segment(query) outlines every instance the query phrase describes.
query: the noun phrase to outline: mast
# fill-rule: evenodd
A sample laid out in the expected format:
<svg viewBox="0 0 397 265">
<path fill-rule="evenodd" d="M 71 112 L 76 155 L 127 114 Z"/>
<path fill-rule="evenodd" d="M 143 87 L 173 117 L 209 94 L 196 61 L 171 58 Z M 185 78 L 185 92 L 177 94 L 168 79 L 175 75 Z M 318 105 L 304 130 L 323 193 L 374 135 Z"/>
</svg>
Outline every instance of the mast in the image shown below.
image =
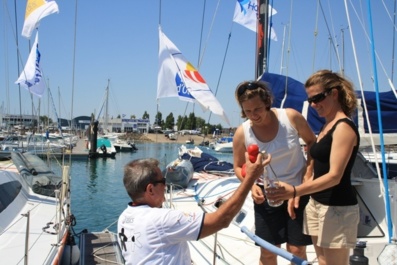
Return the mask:
<svg viewBox="0 0 397 265">
<path fill-rule="evenodd" d="M 269 30 L 268 21 L 268 7 L 269 5 L 268 0 L 258 0 L 258 12 L 257 35 L 257 43 L 256 52 L 257 50 L 256 59 L 256 74 L 255 76 L 257 80 L 263 73 L 268 71 L 267 67 L 268 61 L 267 62 L 268 48 L 268 28 Z"/>
<path fill-rule="evenodd" d="M 108 79 L 108 85 L 106 89 L 106 94 L 105 111 L 104 128 L 105 131 L 106 129 L 106 133 L 104 130 L 105 135 L 108 131 L 108 105 L 109 91 L 109 87 L 110 79 Z"/>
</svg>

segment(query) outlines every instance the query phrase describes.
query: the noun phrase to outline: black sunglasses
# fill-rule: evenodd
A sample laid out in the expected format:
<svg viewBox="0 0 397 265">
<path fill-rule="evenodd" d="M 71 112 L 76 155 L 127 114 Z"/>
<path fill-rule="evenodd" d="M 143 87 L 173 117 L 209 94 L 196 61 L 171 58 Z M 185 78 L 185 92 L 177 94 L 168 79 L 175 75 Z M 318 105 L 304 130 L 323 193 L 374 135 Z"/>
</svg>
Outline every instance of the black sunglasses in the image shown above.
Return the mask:
<svg viewBox="0 0 397 265">
<path fill-rule="evenodd" d="M 331 89 L 328 89 L 311 97 L 307 98 L 308 103 L 310 104 L 315 103 L 315 104 L 319 103 L 325 99 L 329 94 L 332 90 L 334 88 L 329 88 Z"/>
<path fill-rule="evenodd" d="M 150 183 L 156 185 L 154 184 L 158 184 L 161 183 L 165 185 L 166 183 L 166 177 L 165 179 L 164 177 L 160 180 L 151 181 Z"/>
<path fill-rule="evenodd" d="M 242 85 L 237 89 L 237 94 L 239 97 L 243 95 L 247 90 L 254 90 L 261 86 L 260 85 L 256 83 L 252 82 L 249 82 L 249 83 Z"/>
</svg>

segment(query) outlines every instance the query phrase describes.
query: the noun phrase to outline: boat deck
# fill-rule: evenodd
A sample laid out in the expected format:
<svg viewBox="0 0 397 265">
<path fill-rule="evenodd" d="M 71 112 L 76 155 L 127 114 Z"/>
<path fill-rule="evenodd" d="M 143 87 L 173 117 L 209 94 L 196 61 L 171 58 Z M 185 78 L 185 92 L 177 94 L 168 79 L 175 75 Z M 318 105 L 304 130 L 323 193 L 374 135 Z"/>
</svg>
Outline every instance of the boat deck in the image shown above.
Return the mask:
<svg viewBox="0 0 397 265">
<path fill-rule="evenodd" d="M 80 265 L 106 264 L 124 264 L 120 249 L 118 246 L 117 239 L 115 234 L 110 232 L 101 232 L 97 233 L 92 233 L 82 234 L 80 238 L 80 247 L 79 245 L 81 255 L 80 258 Z"/>
</svg>

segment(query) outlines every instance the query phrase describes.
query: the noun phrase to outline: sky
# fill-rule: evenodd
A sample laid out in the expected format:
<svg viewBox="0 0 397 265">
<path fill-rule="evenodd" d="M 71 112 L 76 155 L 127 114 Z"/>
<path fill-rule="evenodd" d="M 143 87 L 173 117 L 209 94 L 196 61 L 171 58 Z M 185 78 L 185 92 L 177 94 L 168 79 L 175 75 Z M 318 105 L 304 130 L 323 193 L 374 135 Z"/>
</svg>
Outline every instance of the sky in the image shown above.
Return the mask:
<svg viewBox="0 0 397 265">
<path fill-rule="evenodd" d="M 38 97 L 32 96 L 34 109 L 40 109 L 40 114 L 55 118 L 54 111 L 63 118 L 94 115 L 98 116 L 104 100 L 105 90 L 109 82 L 109 117 L 115 117 L 124 114 L 128 117 L 134 115 L 140 119 L 146 110 L 152 123 L 157 112 L 161 112 L 164 119 L 171 111 L 175 117 L 193 112 L 210 123 L 230 127 L 221 118 L 202 111 L 198 105 L 189 104 L 176 98 L 162 98 L 157 101 L 158 45 L 158 28 L 160 24 L 165 35 L 177 46 L 182 53 L 200 72 L 226 112 L 232 127 L 237 127 L 242 121 L 239 108 L 234 97 L 235 88 L 240 82 L 255 79 L 255 33 L 240 25 L 232 22 L 236 0 L 149 0 L 143 1 L 95 0 L 56 0 L 60 12 L 43 18 L 39 27 L 39 49 L 41 53 L 41 66 L 46 82 L 54 98 L 50 101 L 47 92 L 39 102 Z M 389 91 L 388 79 L 392 76 L 393 36 L 393 3 L 389 0 L 372 1 L 371 12 L 375 50 L 379 58 L 376 64 L 377 74 L 375 79 L 370 44 L 366 36 L 370 36 L 367 1 L 347 1 L 351 23 L 349 27 L 343 0 L 321 0 L 321 9 L 318 0 L 273 0 L 273 6 L 277 13 L 273 17 L 272 25 L 279 40 L 270 42 L 269 72 L 287 75 L 303 83 L 316 70 L 327 68 L 339 72 L 342 66 L 345 74 L 354 84 L 357 91 L 362 83 L 364 90 L 374 90 L 374 83 L 378 83 L 380 91 Z M 0 38 L 0 106 L 3 105 L 6 113 L 15 114 L 32 114 L 31 94 L 14 84 L 23 68 L 34 40 L 35 31 L 30 41 L 21 35 L 27 1 L 18 0 L 15 7 L 14 0 L 2 0 L 0 11 L 2 34 Z M 350 31 L 354 38 L 359 70 L 356 67 Z M 330 45 L 332 38 L 335 48 Z M 339 65 L 336 50 L 339 55 Z"/>
</svg>

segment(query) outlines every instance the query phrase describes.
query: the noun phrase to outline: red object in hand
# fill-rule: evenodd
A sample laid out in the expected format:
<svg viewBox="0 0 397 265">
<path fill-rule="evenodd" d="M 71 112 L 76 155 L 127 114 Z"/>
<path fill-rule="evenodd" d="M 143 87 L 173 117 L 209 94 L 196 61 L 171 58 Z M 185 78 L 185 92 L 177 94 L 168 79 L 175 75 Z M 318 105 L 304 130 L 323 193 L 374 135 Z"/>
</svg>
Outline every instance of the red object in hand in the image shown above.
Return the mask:
<svg viewBox="0 0 397 265">
<path fill-rule="evenodd" d="M 241 174 L 243 178 L 246 176 L 246 165 L 245 163 L 242 165 Z"/>
<path fill-rule="evenodd" d="M 249 158 L 252 163 L 255 163 L 257 158 L 258 152 L 259 154 L 259 149 L 258 145 L 254 144 L 252 144 L 248 146 L 247 151 L 249 155 Z"/>
</svg>

